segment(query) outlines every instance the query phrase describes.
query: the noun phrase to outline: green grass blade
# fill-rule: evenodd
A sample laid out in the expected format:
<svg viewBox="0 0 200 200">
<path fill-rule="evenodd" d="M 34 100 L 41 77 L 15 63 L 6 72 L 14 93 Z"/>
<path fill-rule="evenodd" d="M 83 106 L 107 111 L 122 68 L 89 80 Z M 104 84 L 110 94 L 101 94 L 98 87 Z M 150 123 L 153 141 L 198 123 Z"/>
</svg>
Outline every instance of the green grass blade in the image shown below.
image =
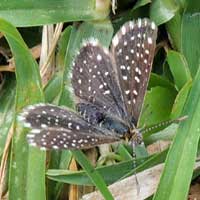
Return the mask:
<svg viewBox="0 0 200 200">
<path fill-rule="evenodd" d="M 183 87 L 186 83 L 187 82 L 191 80 L 191 77 L 190 72 L 188 67 L 187 62 L 182 54 L 178 52 L 170 50 L 167 54 L 167 60 L 172 74 L 174 78 L 175 84 L 179 90 Z"/>
<path fill-rule="evenodd" d="M 199 45 L 200 47 L 200 42 L 199 38 L 200 32 L 200 18 L 199 13 L 200 9 L 200 5 L 198 0 L 194 0 L 192 1 L 188 1 L 188 6 L 185 13 L 184 14 L 182 20 L 181 39 L 182 40 L 181 45 L 181 51 L 185 57 L 187 61 L 192 77 L 194 77 L 196 74 L 199 67 L 200 59 L 199 61 L 200 50 Z"/>
<path fill-rule="evenodd" d="M 109 12 L 110 0 L 108 0 L 98 3 L 94 0 L 61 0 L 57 1 L 53 0 L 43 0 L 37 1 L 31 0 L 27 1 L 21 0 L 15 1 L 17 0 L 1 0 L 0 5 L 0 17 L 6 19 L 12 23 L 16 26 L 32 26 L 62 22 L 91 20 L 104 19 L 108 16 Z"/>
<path fill-rule="evenodd" d="M 187 196 L 190 184 L 191 179 L 198 146 L 200 131 L 200 127 L 199 123 L 200 117 L 199 111 L 200 107 L 200 82 L 199 59 L 200 52 L 199 47 L 200 19 L 198 14 L 196 14 L 200 8 L 199 5 L 199 1 L 188 1 L 188 6 L 184 14 L 182 19 L 181 40 L 181 49 L 187 61 L 192 77 L 196 76 L 195 77 L 190 93 L 186 101 L 183 111 L 182 115 L 188 115 L 188 119 L 180 124 L 177 133 L 175 137 L 168 156 L 166 162 L 163 174 L 157 191 L 155 195 L 154 200 L 167 200 L 171 199 L 182 200 L 187 199 Z M 186 89 L 186 93 L 184 93 L 184 98 L 187 94 L 187 87 Z"/>
<path fill-rule="evenodd" d="M 14 103 L 16 80 L 15 82 L 14 77 L 12 74 L 11 76 L 7 75 L 5 81 L 4 86 L 1 90 L 0 95 L 0 133 L 0 156 L 1 158 L 4 149 L 7 136 L 9 130 L 14 119 L 13 112 L 14 114 Z"/>
<path fill-rule="evenodd" d="M 74 149 L 73 154 L 75 158 L 79 163 L 85 170 L 87 174 L 90 178 L 91 180 L 99 190 L 106 200 L 114 200 L 114 199 L 108 189 L 105 183 L 105 182 L 98 172 L 94 169 L 88 161 L 86 157 L 82 152 L 83 151 L 75 151 Z"/>
<path fill-rule="evenodd" d="M 24 199 L 28 200 L 35 199 L 45 199 L 45 153 L 44 153 L 37 149 L 29 148 L 27 144 L 26 137 L 27 132 L 20 127 L 20 125 L 16 121 L 14 131 L 15 129 L 15 134 L 13 140 L 11 152 L 10 174 L 9 181 L 9 199 L 19 199 L 23 200 Z M 16 29 L 12 25 L 1 19 L 0 22 L 0 31 L 2 31 L 6 38 L 9 44 L 15 59 L 16 71 L 16 77 L 17 83 L 16 92 L 15 113 L 15 117 L 25 105 L 35 103 L 43 100 L 43 95 L 41 87 L 39 75 L 38 66 L 36 62 L 31 55 L 28 49 L 20 35 Z M 36 183 L 37 178 L 37 185 Z"/>
<path fill-rule="evenodd" d="M 198 145 L 199 138 L 200 134 L 200 126 L 199 122 L 200 116 L 200 71 L 198 71 L 197 75 L 193 84 L 190 94 L 188 98 L 182 115 L 188 115 L 188 119 L 180 124 L 167 158 L 164 170 L 157 191 L 155 195 L 154 200 L 173 200 L 171 199 L 182 200 L 187 199 L 187 196 L 193 171 L 194 164 L 195 162 Z"/>
<path fill-rule="evenodd" d="M 171 119 L 175 119 L 179 117 L 180 116 L 181 116 L 182 111 L 187 98 L 192 85 L 192 80 L 189 80 L 182 88 L 177 95 L 172 109 L 171 115 Z"/>
<path fill-rule="evenodd" d="M 182 14 L 181 14 L 178 12 L 176 12 L 176 14 L 171 20 L 166 23 L 166 28 L 168 33 L 170 37 L 170 41 L 173 48 L 179 51 L 180 51 L 181 47 L 181 26 Z"/>
</svg>

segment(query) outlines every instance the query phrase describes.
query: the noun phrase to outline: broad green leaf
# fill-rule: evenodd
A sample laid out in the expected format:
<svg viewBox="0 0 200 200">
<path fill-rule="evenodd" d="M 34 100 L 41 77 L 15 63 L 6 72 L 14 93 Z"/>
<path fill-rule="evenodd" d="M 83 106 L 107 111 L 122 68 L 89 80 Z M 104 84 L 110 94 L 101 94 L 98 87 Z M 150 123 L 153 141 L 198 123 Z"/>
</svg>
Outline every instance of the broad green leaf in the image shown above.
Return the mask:
<svg viewBox="0 0 200 200">
<path fill-rule="evenodd" d="M 172 46 L 176 50 L 180 51 L 181 49 L 181 31 L 182 15 L 179 13 L 181 12 L 176 12 L 176 14 L 171 20 L 166 23 L 166 29 L 169 35 L 169 39 Z"/>
<path fill-rule="evenodd" d="M 191 77 L 190 72 L 188 68 L 187 62 L 184 57 L 183 55 L 178 52 L 170 50 L 167 54 L 167 61 L 169 65 L 172 75 L 173 75 L 175 84 L 179 90 L 189 81 L 191 80 Z"/>
<path fill-rule="evenodd" d="M 120 144 L 118 147 L 118 153 L 122 156 L 124 160 L 132 160 L 132 156 L 127 150 L 124 146 L 125 145 Z"/>
<path fill-rule="evenodd" d="M 168 21 L 174 17 L 179 8 L 179 6 L 176 1 L 170 0 L 154 0 L 151 5 L 150 8 L 150 18 L 158 25 L 160 25 Z"/>
<path fill-rule="evenodd" d="M 159 75 L 154 73 L 151 73 L 150 79 L 148 85 L 148 89 L 158 86 L 164 87 L 169 89 L 172 90 L 174 91 L 172 92 L 176 92 L 176 89 L 175 89 L 173 84 L 167 79 L 162 76 Z"/>
<path fill-rule="evenodd" d="M 51 24 L 61 22 L 82 21 L 89 20 L 93 20 L 104 19 L 108 16 L 109 12 L 110 0 L 101 1 L 91 0 L 61 0 L 57 1 L 51 0 L 42 0 L 38 1 L 30 0 L 26 1 L 22 0 L 14 1 L 16 0 L 1 0 L 0 5 L 0 17 L 6 19 L 12 23 L 16 26 L 35 26 L 47 24 Z"/>
<path fill-rule="evenodd" d="M 132 11 L 137 9 L 147 4 L 151 3 L 151 0 L 139 0 L 141 1 L 137 1 L 132 10 Z"/>
<path fill-rule="evenodd" d="M 171 118 L 174 119 L 180 116 L 181 116 L 182 111 L 184 106 L 190 90 L 192 85 L 192 81 L 188 81 L 182 88 L 179 92 L 175 99 L 171 114 Z"/>
<path fill-rule="evenodd" d="M 95 168 L 95 170 L 99 172 L 106 182 L 107 186 L 113 183 L 123 177 L 133 169 L 133 161 L 132 159 L 128 161 L 126 161 L 120 162 L 120 163 L 108 166 L 103 166 Z M 75 172 L 67 170 L 63 170 L 49 169 L 47 173 L 48 178 L 56 181 L 61 182 L 82 185 L 93 185 L 93 184 L 87 175 L 86 171 L 81 171 Z M 166 151 L 165 151 L 155 155 L 151 156 L 136 160 L 138 164 L 137 171 L 138 172 L 163 162 L 166 156 Z M 133 173 L 132 171 L 130 175 Z"/>
<path fill-rule="evenodd" d="M 61 182 L 73 184 L 84 185 L 93 185 L 86 172 L 84 171 L 78 171 L 74 172 L 69 170 L 63 170 L 49 169 L 47 172 L 47 177 L 50 179 Z M 128 161 L 121 162 L 118 164 L 108 166 L 98 167 L 94 169 L 99 172 L 108 186 L 110 184 L 111 184 L 120 178 L 131 170 L 133 166 L 133 161 L 132 159 Z"/>
<path fill-rule="evenodd" d="M 141 127 L 145 125 L 146 126 L 158 123 L 159 122 L 169 119 L 169 118 L 173 104 L 176 94 L 173 90 L 168 90 L 170 89 L 158 86 L 157 87 L 151 88 L 151 90 L 147 92 L 144 103 L 142 115 L 139 123 Z"/>
</svg>

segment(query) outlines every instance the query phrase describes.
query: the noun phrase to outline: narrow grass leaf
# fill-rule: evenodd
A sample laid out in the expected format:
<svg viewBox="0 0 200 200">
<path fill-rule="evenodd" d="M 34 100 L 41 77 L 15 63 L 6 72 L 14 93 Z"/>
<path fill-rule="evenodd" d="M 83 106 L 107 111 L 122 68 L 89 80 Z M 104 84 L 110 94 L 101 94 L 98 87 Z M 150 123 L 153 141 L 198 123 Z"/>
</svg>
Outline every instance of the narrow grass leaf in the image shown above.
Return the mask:
<svg viewBox="0 0 200 200">
<path fill-rule="evenodd" d="M 23 132 L 18 122 L 16 122 L 14 130 L 15 134 L 13 138 L 11 153 L 11 158 L 9 180 L 9 199 L 25 199 L 29 200 L 34 199 L 45 199 L 45 153 L 44 153 L 37 149 L 29 148 L 27 143 L 26 136 L 27 131 L 24 128 Z M 31 55 L 29 50 L 18 32 L 15 27 L 10 24 L 4 20 L 0 19 L 0 30 L 5 36 L 9 44 L 15 59 L 16 71 L 16 82 L 17 80 L 16 95 L 15 110 L 14 117 L 18 116 L 17 115 L 25 105 L 32 104 L 36 102 L 43 101 L 43 96 L 40 79 L 38 68 L 38 66 L 36 62 Z"/>
<path fill-rule="evenodd" d="M 153 200 L 173 200 L 171 199 L 182 200 L 187 199 L 187 195 L 189 190 L 190 182 L 192 177 L 193 169 L 195 162 L 198 145 L 199 138 L 200 134 L 200 126 L 199 122 L 200 116 L 200 70 L 199 70 L 194 81 L 191 91 L 185 105 L 184 109 L 183 114 L 188 116 L 187 120 L 181 123 L 179 127 L 168 155 L 163 173 L 156 193 Z"/>
</svg>

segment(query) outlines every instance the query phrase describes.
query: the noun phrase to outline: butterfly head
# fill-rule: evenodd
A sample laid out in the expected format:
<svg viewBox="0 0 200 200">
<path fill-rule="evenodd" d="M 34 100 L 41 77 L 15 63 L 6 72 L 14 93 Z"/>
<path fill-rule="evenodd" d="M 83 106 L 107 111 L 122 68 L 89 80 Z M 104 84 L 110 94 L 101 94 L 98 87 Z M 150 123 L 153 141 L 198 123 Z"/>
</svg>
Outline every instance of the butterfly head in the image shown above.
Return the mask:
<svg viewBox="0 0 200 200">
<path fill-rule="evenodd" d="M 137 145 L 142 143 L 143 141 L 142 135 L 140 131 L 138 130 L 140 129 L 138 129 L 134 127 L 135 128 L 131 128 L 130 131 L 129 140 L 135 144 Z"/>
</svg>

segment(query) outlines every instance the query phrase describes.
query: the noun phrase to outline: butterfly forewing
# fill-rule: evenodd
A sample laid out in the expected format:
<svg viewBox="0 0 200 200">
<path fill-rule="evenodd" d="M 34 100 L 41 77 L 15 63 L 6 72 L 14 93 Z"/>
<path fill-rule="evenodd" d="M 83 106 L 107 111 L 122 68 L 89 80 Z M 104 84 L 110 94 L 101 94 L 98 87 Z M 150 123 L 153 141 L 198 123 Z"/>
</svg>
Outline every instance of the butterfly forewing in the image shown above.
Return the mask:
<svg viewBox="0 0 200 200">
<path fill-rule="evenodd" d="M 133 120 L 136 126 L 140 114 L 148 82 L 152 66 L 152 65 L 156 43 L 157 32 L 157 28 L 155 24 L 147 19 L 139 19 L 135 21 L 126 22 L 118 32 L 113 39 L 111 49 L 117 69 L 120 85 L 124 100 L 129 116 Z"/>
<path fill-rule="evenodd" d="M 31 132 L 27 136 L 29 143 L 34 146 L 38 146 L 44 149 L 84 149 L 96 146 L 98 144 L 108 143 L 118 141 L 119 139 L 114 133 L 99 127 L 95 127 L 83 120 L 81 116 L 68 109 L 63 108 L 47 104 L 36 104 L 38 105 L 33 105 L 26 108 L 19 118 L 21 120 L 23 120 L 26 127 L 32 128 Z"/>
<path fill-rule="evenodd" d="M 109 51 L 99 45 L 94 41 L 90 42 L 87 42 L 80 50 L 73 64 L 73 70 L 72 85 L 76 96 L 77 96 L 82 100 L 93 104 L 103 111 L 108 111 L 109 113 L 119 117 L 123 117 L 126 113 L 124 108 L 121 91 L 117 82 L 115 71 L 113 69 L 112 60 Z"/>
</svg>

